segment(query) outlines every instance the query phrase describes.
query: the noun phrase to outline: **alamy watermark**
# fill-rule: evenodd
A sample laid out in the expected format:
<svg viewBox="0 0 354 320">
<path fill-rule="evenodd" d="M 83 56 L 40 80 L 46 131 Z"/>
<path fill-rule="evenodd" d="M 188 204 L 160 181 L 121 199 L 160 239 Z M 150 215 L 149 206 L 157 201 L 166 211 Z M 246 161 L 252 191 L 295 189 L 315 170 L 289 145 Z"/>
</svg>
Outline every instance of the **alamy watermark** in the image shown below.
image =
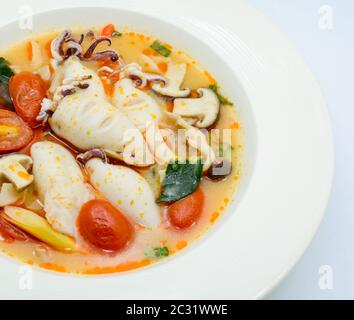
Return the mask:
<svg viewBox="0 0 354 320">
<path fill-rule="evenodd" d="M 19 289 L 22 290 L 31 290 L 33 287 L 33 271 L 31 266 L 27 265 L 24 265 L 20 267 L 19 268 L 18 272 L 19 276 L 19 283 L 18 281 Z"/>
<path fill-rule="evenodd" d="M 318 13 L 319 17 L 318 22 L 318 26 L 320 30 L 333 30 L 334 26 L 334 20 L 333 9 L 331 6 L 327 5 L 324 5 L 319 8 Z"/>
<path fill-rule="evenodd" d="M 20 6 L 18 10 L 19 17 L 18 21 L 18 25 L 21 30 L 28 31 L 32 31 L 33 29 L 33 10 L 31 6 L 29 5 L 23 5 L 25 6 Z"/>
<path fill-rule="evenodd" d="M 334 277 L 333 268 L 329 265 L 321 265 L 319 268 L 318 272 L 319 274 L 318 285 L 319 289 L 324 290 L 332 290 L 334 287 Z"/>
</svg>

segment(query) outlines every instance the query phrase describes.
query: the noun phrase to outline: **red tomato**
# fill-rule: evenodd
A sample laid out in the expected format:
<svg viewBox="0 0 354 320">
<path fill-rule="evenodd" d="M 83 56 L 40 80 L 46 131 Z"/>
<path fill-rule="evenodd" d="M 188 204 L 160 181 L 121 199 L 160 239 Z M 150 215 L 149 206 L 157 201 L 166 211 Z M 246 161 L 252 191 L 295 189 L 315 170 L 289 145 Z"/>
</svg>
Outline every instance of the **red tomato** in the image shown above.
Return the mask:
<svg viewBox="0 0 354 320">
<path fill-rule="evenodd" d="M 81 234 L 86 241 L 99 248 L 104 250 L 117 251 L 125 247 L 131 239 L 133 235 L 133 228 L 123 214 L 107 201 L 103 200 L 91 200 L 81 207 L 78 219 L 78 227 Z"/>
<path fill-rule="evenodd" d="M 204 195 L 201 189 L 199 187 L 195 192 L 186 197 L 175 202 L 168 207 L 167 214 L 169 219 L 173 226 L 178 227 L 176 228 L 184 229 L 189 227 L 196 223 L 199 219 L 201 214 L 204 202 Z"/>
<path fill-rule="evenodd" d="M 15 226 L 10 223 L 0 214 L 0 233 L 3 238 L 8 241 L 18 240 L 23 241 L 31 239 L 27 234 Z"/>
<path fill-rule="evenodd" d="M 17 113 L 29 126 L 34 127 L 39 124 L 36 119 L 41 107 L 41 102 L 46 94 L 46 87 L 45 83 L 42 78 L 38 75 L 34 74 L 30 72 L 21 72 L 10 78 L 9 86 L 10 94 L 14 104 Z"/>
<path fill-rule="evenodd" d="M 0 153 L 8 152 L 18 150 L 26 145 L 32 140 L 33 136 L 33 132 L 31 128 L 18 116 L 13 112 L 4 109 L 0 109 Z"/>
<path fill-rule="evenodd" d="M 29 143 L 19 150 L 19 152 L 30 156 L 30 151 L 33 144 L 37 142 L 45 140 L 44 139 L 44 131 L 42 128 L 38 128 L 33 130 L 33 136 Z"/>
<path fill-rule="evenodd" d="M 109 24 L 105 26 L 104 26 L 102 30 L 101 31 L 101 35 L 104 36 L 111 37 L 113 32 L 115 31 L 115 25 L 113 24 Z"/>
</svg>

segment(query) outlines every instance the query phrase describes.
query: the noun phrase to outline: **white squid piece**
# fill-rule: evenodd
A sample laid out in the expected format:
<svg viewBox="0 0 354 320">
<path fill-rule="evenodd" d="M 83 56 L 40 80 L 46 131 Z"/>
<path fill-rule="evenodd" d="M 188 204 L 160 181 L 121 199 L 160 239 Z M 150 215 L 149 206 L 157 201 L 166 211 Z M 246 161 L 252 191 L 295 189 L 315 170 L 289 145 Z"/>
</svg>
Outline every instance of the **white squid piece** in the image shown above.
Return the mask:
<svg viewBox="0 0 354 320">
<path fill-rule="evenodd" d="M 111 102 L 118 108 L 122 111 L 122 113 L 128 117 L 138 129 L 142 130 L 146 128 L 147 124 L 152 121 L 158 121 L 161 117 L 161 113 L 160 108 L 158 104 L 150 95 L 135 87 L 134 83 L 131 79 L 125 78 L 120 80 L 115 84 L 113 97 Z"/>
<path fill-rule="evenodd" d="M 35 186 L 46 213 L 46 218 L 51 225 L 57 230 L 65 234 L 75 237 L 77 233 L 76 224 L 76 220 L 82 205 L 95 197 L 85 182 L 81 171 L 72 154 L 61 145 L 46 141 L 34 143 L 31 149 L 31 155 L 33 159 L 33 170 Z"/>
<path fill-rule="evenodd" d="M 107 164 L 96 158 L 90 160 L 86 163 L 86 167 L 89 171 L 91 183 L 102 193 L 102 195 L 124 214 L 128 215 L 134 220 L 140 224 L 147 227 L 157 227 L 160 223 L 160 215 L 158 207 L 155 202 L 154 194 L 146 180 L 139 174 L 135 171 L 129 168 L 123 166 Z"/>
<path fill-rule="evenodd" d="M 50 90 L 51 93 L 54 94 L 54 101 L 58 97 L 60 98 L 61 91 L 66 89 L 75 88 L 75 90 L 79 92 L 81 97 L 87 97 L 106 98 L 104 88 L 100 79 L 96 72 L 84 66 L 77 57 L 69 57 L 62 66 L 58 67 L 55 73 Z M 81 84 L 89 84 L 88 88 L 80 90 L 78 86 L 79 82 Z"/>
<path fill-rule="evenodd" d="M 56 96 L 59 98 L 52 117 L 48 119 L 51 128 L 57 135 L 65 139 L 80 149 L 85 150 L 96 148 L 100 148 L 115 153 L 122 153 L 126 146 L 133 143 L 131 131 L 138 131 L 135 134 L 141 135 L 142 146 L 137 146 L 146 150 L 149 148 L 145 148 L 145 143 L 142 135 L 129 118 L 106 100 L 102 84 L 96 73 L 82 65 L 80 61 L 75 57 L 70 57 L 64 64 L 61 71 L 64 76 L 59 87 L 55 90 L 54 101 Z M 151 165 L 154 161 L 152 155 L 144 151 L 144 157 L 127 157 L 128 164 L 140 166 Z M 73 80 L 75 84 L 82 83 L 90 85 L 84 89 L 78 87 L 74 87 L 75 93 L 60 98 L 61 88 L 66 88 L 67 83 L 73 83 Z M 78 82 L 72 79 L 87 79 Z"/>
</svg>

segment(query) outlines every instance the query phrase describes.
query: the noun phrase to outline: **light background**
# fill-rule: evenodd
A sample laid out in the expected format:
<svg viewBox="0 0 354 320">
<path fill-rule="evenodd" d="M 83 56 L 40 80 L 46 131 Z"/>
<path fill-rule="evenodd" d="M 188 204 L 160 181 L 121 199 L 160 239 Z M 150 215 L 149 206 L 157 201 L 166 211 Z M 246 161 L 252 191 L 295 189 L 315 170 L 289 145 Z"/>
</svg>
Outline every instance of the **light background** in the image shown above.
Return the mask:
<svg viewBox="0 0 354 320">
<path fill-rule="evenodd" d="M 326 214 L 318 233 L 301 260 L 285 279 L 267 298 L 272 299 L 291 299 L 354 298 L 354 172 L 353 168 L 354 162 L 354 104 L 353 100 L 354 80 L 354 0 L 248 0 L 266 15 L 270 17 L 279 28 L 288 35 L 297 49 L 302 55 L 319 82 L 328 105 L 332 119 L 336 148 L 336 169 L 332 194 Z M 32 5 L 35 12 L 51 8 L 89 4 L 96 5 L 117 3 L 121 1 L 75 0 L 48 1 L 36 0 L 10 0 L 0 12 L 0 22 L 4 24 L 16 19 L 19 5 Z M 328 265 L 333 268 L 334 276 L 334 286 L 332 290 L 321 290 L 318 285 L 320 275 L 319 271 L 320 265 Z M 318 25 L 320 17 L 319 10 L 323 5 L 329 5 L 333 11 L 333 30 L 321 30 Z M 234 0 L 205 0 L 204 5 L 215 6 L 215 10 L 227 10 L 227 4 Z M 132 7 L 140 3 L 136 0 L 128 0 Z M 164 5 L 168 11 L 168 2 L 173 0 L 167 0 Z M 203 15 L 203 6 L 197 14 Z M 189 1 L 195 0 L 184 0 L 187 8 Z M 77 19 L 84 21 L 84 16 Z"/>
<path fill-rule="evenodd" d="M 354 144 L 354 102 L 353 98 L 354 86 L 354 0 L 250 0 L 256 7 L 273 20 L 283 32 L 285 32 L 301 54 L 318 80 L 328 105 L 332 121 L 336 150 L 336 161 L 335 174 L 331 198 L 324 218 L 319 230 L 312 243 L 300 261 L 287 277 L 268 297 L 272 299 L 295 299 L 302 298 L 323 299 L 354 298 Z M 319 269 L 320 265 L 330 265 L 333 270 L 333 290 L 320 290 L 318 284 L 319 276 Z M 324 30 L 319 27 L 319 9 L 325 5 L 329 5 L 333 11 L 333 30 Z"/>
</svg>

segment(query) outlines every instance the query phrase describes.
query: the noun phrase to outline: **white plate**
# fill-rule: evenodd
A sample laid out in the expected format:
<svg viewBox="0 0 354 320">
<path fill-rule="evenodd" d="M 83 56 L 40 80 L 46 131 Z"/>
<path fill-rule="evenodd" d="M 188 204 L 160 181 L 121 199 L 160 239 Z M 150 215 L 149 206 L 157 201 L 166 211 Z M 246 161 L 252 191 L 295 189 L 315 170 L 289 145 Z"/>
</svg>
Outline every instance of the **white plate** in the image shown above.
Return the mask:
<svg viewBox="0 0 354 320">
<path fill-rule="evenodd" d="M 139 10 L 150 11 L 156 9 L 155 16 L 117 9 L 93 8 L 67 9 L 39 14 L 34 20 L 35 32 L 44 30 L 50 27 L 69 27 L 78 24 L 78 18 L 83 17 L 93 26 L 111 22 L 121 25 L 130 25 L 139 31 L 151 33 L 186 51 L 199 60 L 215 75 L 223 89 L 237 103 L 245 133 L 245 169 L 240 188 L 229 210 L 206 237 L 185 251 L 159 264 L 145 269 L 122 274 L 93 277 L 80 277 L 33 270 L 33 289 L 28 291 L 19 289 L 20 271 L 18 264 L 1 255 L 0 261 L 1 279 L 0 298 L 116 298 L 120 299 L 233 298 L 259 298 L 271 289 L 291 268 L 300 257 L 314 235 L 323 215 L 331 185 L 334 157 L 331 130 L 325 104 L 316 81 L 286 39 L 261 15 L 241 1 L 236 1 L 226 9 L 217 11 L 204 10 L 202 20 L 192 17 L 176 18 L 183 8 L 189 6 L 189 13 L 201 6 L 200 0 L 181 5 L 168 16 L 159 13 L 168 6 L 161 1 L 152 1 L 149 10 L 139 2 Z M 0 28 L 0 48 L 8 45 L 11 40 L 20 40 L 24 35 L 16 23 Z M 118 4 L 123 9 L 128 5 Z"/>
</svg>

